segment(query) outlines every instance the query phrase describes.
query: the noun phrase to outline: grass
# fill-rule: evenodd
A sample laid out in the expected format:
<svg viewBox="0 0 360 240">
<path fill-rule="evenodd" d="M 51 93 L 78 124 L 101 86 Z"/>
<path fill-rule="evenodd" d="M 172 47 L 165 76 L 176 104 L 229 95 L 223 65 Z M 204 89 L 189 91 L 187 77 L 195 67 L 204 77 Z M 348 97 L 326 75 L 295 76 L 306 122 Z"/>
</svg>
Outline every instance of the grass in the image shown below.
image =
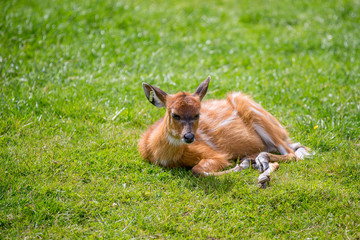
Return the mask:
<svg viewBox="0 0 360 240">
<path fill-rule="evenodd" d="M 293 1 L 287 0 L 277 1 L 206 1 L 200 0 L 186 1 L 71 1 L 5 0 L 0 3 L 0 239 L 32 238 L 55 239 L 63 238 L 166 239 L 210 239 L 269 238 L 354 239 L 360 237 L 360 80 L 360 1 Z M 215 178 L 194 178 L 189 171 L 182 169 L 165 169 L 151 165 L 141 159 L 137 150 L 137 142 L 144 130 L 165 112 L 148 103 L 142 91 L 141 82 L 145 81 L 173 93 L 181 90 L 192 91 L 209 75 L 213 77 L 206 99 L 222 98 L 230 91 L 241 91 L 250 94 L 286 126 L 294 139 L 310 147 L 315 154 L 312 159 L 283 165 L 273 174 L 271 188 L 259 191 L 256 184 L 258 173 L 251 170 Z"/>
</svg>

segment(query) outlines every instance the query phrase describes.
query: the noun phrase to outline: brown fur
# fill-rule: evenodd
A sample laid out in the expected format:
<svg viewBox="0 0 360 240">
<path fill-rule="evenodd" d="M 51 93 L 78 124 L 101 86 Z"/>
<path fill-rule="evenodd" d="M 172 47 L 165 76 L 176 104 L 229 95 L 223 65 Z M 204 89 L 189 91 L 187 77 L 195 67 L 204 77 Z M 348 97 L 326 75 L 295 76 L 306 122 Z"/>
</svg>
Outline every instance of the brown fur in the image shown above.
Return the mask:
<svg viewBox="0 0 360 240">
<path fill-rule="evenodd" d="M 243 94 L 237 93 L 228 94 L 226 100 L 211 100 L 200 103 L 205 94 L 210 78 L 202 83 L 194 94 L 181 92 L 174 95 L 168 95 L 159 89 L 145 83 L 144 88 L 146 95 L 150 96 L 149 90 L 158 97 L 153 101 L 148 97 L 155 106 L 166 106 L 165 116 L 159 120 L 144 133 L 138 145 L 142 157 L 152 163 L 167 167 L 190 167 L 195 175 L 201 175 L 205 176 L 224 169 L 232 164 L 233 160 L 258 154 L 265 151 L 279 152 L 284 151 L 288 154 L 279 158 L 273 156 L 272 159 L 283 161 L 295 156 L 293 151 L 290 147 L 291 141 L 288 137 L 288 133 L 274 117 L 249 97 Z M 182 140 L 186 133 L 194 133 L 195 141 L 190 144 L 185 144 Z M 174 114 L 179 116 L 180 120 L 174 119 Z M 196 119 L 196 115 L 200 113 L 200 119 Z"/>
</svg>

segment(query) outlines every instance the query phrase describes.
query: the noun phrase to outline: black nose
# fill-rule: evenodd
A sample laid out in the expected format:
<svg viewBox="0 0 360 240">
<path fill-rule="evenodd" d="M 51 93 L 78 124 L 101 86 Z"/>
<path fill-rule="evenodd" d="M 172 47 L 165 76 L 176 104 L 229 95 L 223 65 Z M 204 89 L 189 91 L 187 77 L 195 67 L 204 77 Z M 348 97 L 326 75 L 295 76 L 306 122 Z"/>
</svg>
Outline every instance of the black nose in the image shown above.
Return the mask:
<svg viewBox="0 0 360 240">
<path fill-rule="evenodd" d="M 186 133 L 184 136 L 184 139 L 186 143 L 192 143 L 195 139 L 195 138 L 194 134 L 190 133 Z"/>
</svg>

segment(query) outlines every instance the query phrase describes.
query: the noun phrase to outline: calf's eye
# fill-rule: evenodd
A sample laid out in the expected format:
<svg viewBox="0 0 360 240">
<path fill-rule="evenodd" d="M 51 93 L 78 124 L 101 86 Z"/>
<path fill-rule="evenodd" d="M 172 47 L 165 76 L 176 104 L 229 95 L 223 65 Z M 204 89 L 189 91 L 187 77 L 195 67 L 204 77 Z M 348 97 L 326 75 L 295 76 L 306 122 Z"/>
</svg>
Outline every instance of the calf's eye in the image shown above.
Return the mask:
<svg viewBox="0 0 360 240">
<path fill-rule="evenodd" d="M 175 114 L 172 114 L 172 117 L 176 120 L 180 120 L 181 119 L 179 115 Z"/>
</svg>

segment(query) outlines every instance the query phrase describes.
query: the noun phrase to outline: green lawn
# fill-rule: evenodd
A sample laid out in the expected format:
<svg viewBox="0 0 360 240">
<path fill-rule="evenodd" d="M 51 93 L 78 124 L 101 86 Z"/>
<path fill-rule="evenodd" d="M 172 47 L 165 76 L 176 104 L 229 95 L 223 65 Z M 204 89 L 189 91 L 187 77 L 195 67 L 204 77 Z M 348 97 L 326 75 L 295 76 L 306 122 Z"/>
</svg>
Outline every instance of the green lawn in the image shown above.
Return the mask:
<svg viewBox="0 0 360 240">
<path fill-rule="evenodd" d="M 360 1 L 228 0 L 224 1 L 194 0 L 173 1 L 125 0 L 78 1 L 1 0 L 0 6 L 0 239 L 38 238 L 43 239 L 79 238 L 148 239 L 238 239 L 245 238 L 356 239 L 360 237 Z M 185 169 L 164 169 L 145 162 L 137 152 L 137 142 L 144 130 L 164 114 L 164 110 L 155 108 L 145 98 L 141 84 L 144 80 L 170 93 L 194 90 L 209 75 L 213 78 L 206 99 L 225 97 L 227 92 L 240 91 L 250 94 L 286 126 L 293 139 L 310 147 L 315 155 L 312 159 L 282 165 L 272 176 L 271 187 L 265 190 L 257 189 L 257 171 L 249 170 L 220 177 L 195 178 Z"/>
</svg>

